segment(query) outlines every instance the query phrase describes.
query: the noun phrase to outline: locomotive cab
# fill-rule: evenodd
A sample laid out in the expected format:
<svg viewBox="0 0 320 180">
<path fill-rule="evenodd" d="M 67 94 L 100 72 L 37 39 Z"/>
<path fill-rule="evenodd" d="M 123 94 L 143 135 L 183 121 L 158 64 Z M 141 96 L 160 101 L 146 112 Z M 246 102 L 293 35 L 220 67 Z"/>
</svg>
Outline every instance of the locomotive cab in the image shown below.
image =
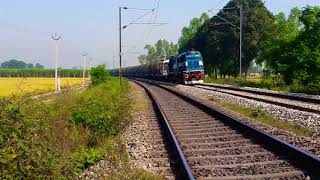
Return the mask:
<svg viewBox="0 0 320 180">
<path fill-rule="evenodd" d="M 169 65 L 169 79 L 180 82 L 184 84 L 196 84 L 203 83 L 204 78 L 204 74 L 203 59 L 201 53 L 197 51 L 188 51 L 177 56 L 173 57 L 170 58 Z"/>
</svg>

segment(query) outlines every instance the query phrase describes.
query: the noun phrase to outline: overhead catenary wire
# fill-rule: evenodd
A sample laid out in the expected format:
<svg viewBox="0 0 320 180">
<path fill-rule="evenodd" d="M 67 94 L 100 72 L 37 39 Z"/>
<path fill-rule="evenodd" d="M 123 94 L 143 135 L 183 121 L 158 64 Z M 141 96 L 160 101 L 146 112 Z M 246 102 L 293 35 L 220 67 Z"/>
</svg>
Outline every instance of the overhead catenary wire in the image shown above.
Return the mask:
<svg viewBox="0 0 320 180">
<path fill-rule="evenodd" d="M 122 27 L 123 29 L 129 26 L 130 25 L 134 24 L 135 23 L 138 21 L 152 12 L 154 12 L 154 9 L 151 9 L 151 10 L 144 14 L 139 17 L 133 21 L 126 25 Z"/>
<path fill-rule="evenodd" d="M 160 1 L 161 0 L 158 0 L 157 3 L 157 7 L 155 8 L 156 10 L 154 20 L 153 22 L 155 23 L 157 18 L 159 9 Z M 148 33 L 146 37 L 146 41 L 149 39 L 152 31 L 152 27 L 154 26 L 150 26 L 149 32 Z"/>
</svg>

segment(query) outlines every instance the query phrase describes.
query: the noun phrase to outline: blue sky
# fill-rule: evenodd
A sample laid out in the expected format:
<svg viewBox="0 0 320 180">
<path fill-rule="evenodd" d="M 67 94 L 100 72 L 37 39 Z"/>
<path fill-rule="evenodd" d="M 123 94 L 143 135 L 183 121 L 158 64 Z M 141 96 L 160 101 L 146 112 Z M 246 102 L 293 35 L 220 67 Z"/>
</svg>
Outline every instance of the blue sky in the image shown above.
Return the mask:
<svg viewBox="0 0 320 180">
<path fill-rule="evenodd" d="M 122 6 L 142 8 L 152 8 L 157 6 L 157 0 L 90 0 L 59 0 L 51 1 L 29 0 L 23 1 L 13 0 L 7 1 L 3 0 L 0 4 L 0 62 L 13 58 L 19 59 L 34 63 L 39 62 L 47 67 L 53 67 L 54 63 L 54 44 L 50 37 L 53 32 L 57 32 L 61 34 L 62 38 L 60 42 L 60 65 L 64 68 L 76 67 L 81 65 L 81 51 L 84 50 L 89 53 L 89 57 L 93 57 L 93 64 L 97 64 L 106 63 L 109 67 L 112 66 L 112 59 L 113 55 L 117 55 L 118 47 L 118 6 Z M 140 21 L 143 22 L 159 22 L 169 23 L 166 25 L 153 27 L 148 25 L 131 25 L 123 31 L 123 44 L 125 53 L 123 59 L 125 66 L 137 64 L 137 53 L 142 53 L 144 45 L 148 43 L 152 44 L 159 39 L 164 38 L 176 43 L 180 36 L 182 27 L 188 25 L 191 19 L 212 8 L 218 9 L 223 7 L 229 0 L 202 0 L 198 1 L 184 0 L 161 0 L 159 4 L 159 9 L 155 19 L 155 13 L 152 13 Z M 303 7 L 308 4 L 311 5 L 320 5 L 320 0 L 264 0 L 268 9 L 275 14 L 281 12 L 289 13 L 291 8 L 296 6 Z M 127 24 L 136 18 L 145 13 L 144 11 L 128 10 L 123 11 L 123 24 Z"/>
</svg>

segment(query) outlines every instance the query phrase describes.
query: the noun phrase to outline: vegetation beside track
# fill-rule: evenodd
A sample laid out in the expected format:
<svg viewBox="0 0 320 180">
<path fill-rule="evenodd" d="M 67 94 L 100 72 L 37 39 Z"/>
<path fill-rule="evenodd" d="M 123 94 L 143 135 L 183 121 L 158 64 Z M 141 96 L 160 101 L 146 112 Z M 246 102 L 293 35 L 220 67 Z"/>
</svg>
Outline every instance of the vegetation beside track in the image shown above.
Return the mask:
<svg viewBox="0 0 320 180">
<path fill-rule="evenodd" d="M 125 147 L 121 139 L 121 132 L 129 122 L 128 119 L 131 107 L 131 102 L 127 100 L 127 94 L 129 90 L 128 82 L 124 79 L 121 87 L 117 78 L 108 77 L 105 81 L 95 85 L 80 93 L 75 93 L 65 92 L 60 94 L 52 101 L 45 103 L 38 100 L 23 96 L 16 96 L 4 97 L 0 99 L 0 179 L 17 179 L 21 178 L 32 179 L 46 179 L 75 178 L 87 167 L 93 164 L 100 159 L 106 159 L 117 171 L 109 173 L 113 176 L 121 178 L 125 177 L 129 179 L 149 176 L 144 171 L 131 168 L 128 164 L 128 158 Z M 121 175 L 115 172 L 123 172 Z"/>
<path fill-rule="evenodd" d="M 254 120 L 258 122 L 263 124 L 290 132 L 294 133 L 294 134 L 306 137 L 311 137 L 315 134 L 312 131 L 298 124 L 293 123 L 286 121 L 276 119 L 268 115 L 265 111 L 260 108 L 247 108 L 237 104 L 226 102 L 224 102 L 216 98 L 212 98 L 211 101 L 218 105 L 236 112 L 246 117 L 249 117 Z"/>
</svg>

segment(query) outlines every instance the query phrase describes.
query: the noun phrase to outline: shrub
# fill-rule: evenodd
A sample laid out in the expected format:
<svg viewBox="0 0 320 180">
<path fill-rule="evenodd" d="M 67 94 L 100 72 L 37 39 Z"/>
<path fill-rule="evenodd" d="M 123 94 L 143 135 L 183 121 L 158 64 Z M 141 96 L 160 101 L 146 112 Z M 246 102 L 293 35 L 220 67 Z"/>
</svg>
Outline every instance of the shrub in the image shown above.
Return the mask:
<svg viewBox="0 0 320 180">
<path fill-rule="evenodd" d="M 85 168 L 89 167 L 89 166 L 94 164 L 96 161 L 100 160 L 103 156 L 104 152 L 102 149 L 98 148 L 87 148 L 83 146 L 79 148 L 79 150 L 73 153 L 72 154 L 69 163 L 70 169 L 72 169 L 73 174 L 76 175 L 82 171 Z"/>
<path fill-rule="evenodd" d="M 123 128 L 126 124 L 126 118 L 125 118 L 128 114 L 129 103 L 126 98 L 126 96 L 128 89 L 128 83 L 124 81 L 121 88 L 117 80 L 113 78 L 113 80 L 99 85 L 95 88 L 92 88 L 85 92 L 82 96 L 78 97 L 77 105 L 72 108 L 72 114 L 71 123 L 77 126 L 81 125 L 82 126 L 87 127 L 92 131 L 94 136 L 101 135 L 114 136 L 118 134 Z"/>
<path fill-rule="evenodd" d="M 91 76 L 92 85 L 96 85 L 101 83 L 106 82 L 109 76 L 109 73 L 106 68 L 105 65 L 100 65 L 94 68 L 91 68 L 90 74 Z"/>
</svg>

